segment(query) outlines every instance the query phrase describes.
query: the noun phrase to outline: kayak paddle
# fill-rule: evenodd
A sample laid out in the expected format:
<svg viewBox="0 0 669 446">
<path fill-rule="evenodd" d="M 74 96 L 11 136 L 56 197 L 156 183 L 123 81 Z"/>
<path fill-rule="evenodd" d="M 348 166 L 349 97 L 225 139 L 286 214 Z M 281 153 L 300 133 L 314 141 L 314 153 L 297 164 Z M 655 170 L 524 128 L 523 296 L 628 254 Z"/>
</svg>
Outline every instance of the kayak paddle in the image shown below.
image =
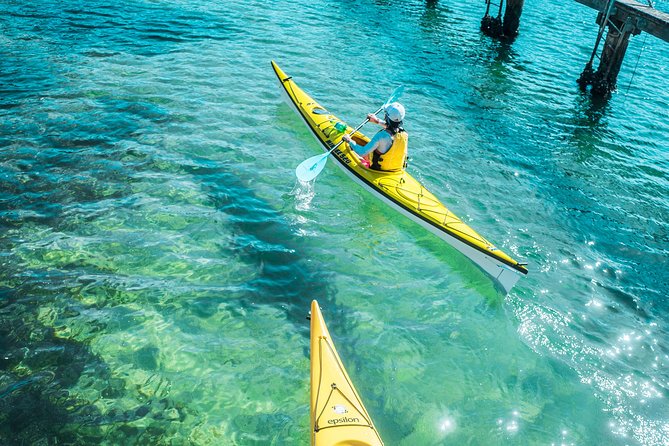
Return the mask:
<svg viewBox="0 0 669 446">
<path fill-rule="evenodd" d="M 308 182 L 314 179 L 323 169 L 327 162 L 329 155 L 345 141 L 343 139 L 333 147 L 326 153 L 314 156 L 309 158 L 298 165 L 295 172 L 298 179 L 303 182 Z M 373 114 L 376 115 L 387 107 L 391 103 L 397 101 L 404 91 L 404 86 L 398 86 L 393 92 L 386 102 Z M 352 135 L 365 125 L 370 120 L 367 118 L 358 126 L 347 135 Z"/>
</svg>

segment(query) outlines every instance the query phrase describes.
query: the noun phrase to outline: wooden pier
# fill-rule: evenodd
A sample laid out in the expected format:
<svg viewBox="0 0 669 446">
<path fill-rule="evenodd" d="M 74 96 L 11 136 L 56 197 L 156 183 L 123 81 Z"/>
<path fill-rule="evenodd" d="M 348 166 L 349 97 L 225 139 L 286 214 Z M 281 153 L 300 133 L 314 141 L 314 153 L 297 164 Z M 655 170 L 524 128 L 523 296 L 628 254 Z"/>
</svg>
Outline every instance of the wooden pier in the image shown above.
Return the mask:
<svg viewBox="0 0 669 446">
<path fill-rule="evenodd" d="M 615 0 L 610 18 L 623 22 L 629 22 L 640 32 L 646 32 L 665 41 L 669 42 L 669 14 L 663 12 L 641 3 L 631 0 Z M 605 13 L 609 2 L 608 0 L 576 0 L 577 2 L 594 9 L 601 13 Z"/>
<path fill-rule="evenodd" d="M 578 81 L 581 88 L 585 90 L 588 85 L 592 86 L 593 94 L 606 95 L 615 89 L 617 78 L 629 41 L 630 36 L 645 32 L 669 43 L 669 14 L 657 10 L 648 5 L 631 0 L 575 0 L 579 3 L 599 11 L 597 19 L 600 29 L 591 58 Z M 608 30 L 597 70 L 593 70 L 592 64 L 605 28 Z"/>
<path fill-rule="evenodd" d="M 669 43 L 669 14 L 633 0 L 575 0 L 579 3 L 598 11 L 599 13 L 596 21 L 600 26 L 591 57 L 578 80 L 580 87 L 585 91 L 590 85 L 592 94 L 607 97 L 616 87 L 617 79 L 631 36 L 645 32 Z M 517 36 L 524 0 L 498 0 L 499 4 L 493 4 L 493 0 L 486 0 L 486 11 L 481 23 L 481 32 L 495 38 L 510 41 Z M 605 31 L 607 31 L 601 55 L 596 55 Z M 598 56 L 600 61 L 596 71 L 593 68 L 594 57 Z M 506 6 L 503 21 L 502 14 L 504 5 Z M 491 10 L 493 6 L 498 7 Z"/>
</svg>

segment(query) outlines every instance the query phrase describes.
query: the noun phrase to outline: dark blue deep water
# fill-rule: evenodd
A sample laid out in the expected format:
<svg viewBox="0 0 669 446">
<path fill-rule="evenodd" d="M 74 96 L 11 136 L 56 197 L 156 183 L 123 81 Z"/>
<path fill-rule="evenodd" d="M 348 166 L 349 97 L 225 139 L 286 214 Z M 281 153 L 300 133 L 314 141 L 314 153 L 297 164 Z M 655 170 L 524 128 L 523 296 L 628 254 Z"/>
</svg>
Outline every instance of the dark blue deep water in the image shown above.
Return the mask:
<svg viewBox="0 0 669 446">
<path fill-rule="evenodd" d="M 387 445 L 669 445 L 669 44 L 644 34 L 632 37 L 615 92 L 607 101 L 593 98 L 575 83 L 590 55 L 597 35 L 596 12 L 573 1 L 526 1 L 519 37 L 511 44 L 490 40 L 478 31 L 485 3 L 405 0 L 323 1 L 42 1 L 0 1 L 0 439 L 2 445 L 309 445 L 309 302 L 318 299 L 342 357 Z M 330 163 L 310 188 L 295 183 L 294 167 L 320 150 L 304 125 L 283 101 L 270 63 L 272 59 L 329 110 L 352 123 L 376 109 L 395 87 L 403 84 L 411 153 L 410 172 L 465 221 L 531 270 L 506 297 L 466 258 L 369 195 Z"/>
</svg>

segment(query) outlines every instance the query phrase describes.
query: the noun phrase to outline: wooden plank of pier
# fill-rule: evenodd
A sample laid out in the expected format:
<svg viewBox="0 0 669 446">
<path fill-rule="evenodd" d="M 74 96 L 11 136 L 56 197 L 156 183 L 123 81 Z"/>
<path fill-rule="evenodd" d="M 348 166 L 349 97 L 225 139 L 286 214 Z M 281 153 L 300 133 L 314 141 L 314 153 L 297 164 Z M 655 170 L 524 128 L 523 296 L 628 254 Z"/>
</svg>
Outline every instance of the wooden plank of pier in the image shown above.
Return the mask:
<svg viewBox="0 0 669 446">
<path fill-rule="evenodd" d="M 665 41 L 669 42 L 669 14 L 663 12 L 641 3 L 631 0 L 616 0 L 611 18 L 629 23 L 634 26 L 636 30 L 646 32 Z M 579 3 L 597 10 L 602 13 L 606 11 L 608 4 L 608 0 L 575 0 Z"/>
</svg>

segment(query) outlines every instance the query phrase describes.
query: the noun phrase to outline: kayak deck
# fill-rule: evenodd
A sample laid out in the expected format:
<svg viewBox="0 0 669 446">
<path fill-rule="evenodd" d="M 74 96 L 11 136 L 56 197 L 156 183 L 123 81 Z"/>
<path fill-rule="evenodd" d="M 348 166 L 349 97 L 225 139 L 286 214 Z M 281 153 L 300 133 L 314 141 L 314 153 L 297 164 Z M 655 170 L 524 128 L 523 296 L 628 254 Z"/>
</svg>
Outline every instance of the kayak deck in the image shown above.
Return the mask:
<svg viewBox="0 0 669 446">
<path fill-rule="evenodd" d="M 505 292 L 510 291 L 520 277 L 518 273 L 527 274 L 526 268 L 479 234 L 450 211 L 429 191 L 406 171 L 394 172 L 382 172 L 367 168 L 347 144 L 342 144 L 331 153 L 343 170 L 355 181 L 373 193 L 382 200 L 449 243 L 472 260 L 501 285 Z M 340 142 L 344 133 L 338 130 L 336 124 L 342 122 L 297 86 L 290 76 L 287 76 L 272 60 L 272 66 L 280 82 L 289 103 L 303 119 L 324 150 L 329 150 Z M 356 142 L 365 145 L 370 139 L 358 131 L 351 136 Z"/>
<path fill-rule="evenodd" d="M 310 342 L 311 352 L 311 430 L 312 446 L 379 446 L 383 443 L 344 367 L 333 343 L 317 302 L 313 300 L 311 306 L 311 338 Z"/>
</svg>

